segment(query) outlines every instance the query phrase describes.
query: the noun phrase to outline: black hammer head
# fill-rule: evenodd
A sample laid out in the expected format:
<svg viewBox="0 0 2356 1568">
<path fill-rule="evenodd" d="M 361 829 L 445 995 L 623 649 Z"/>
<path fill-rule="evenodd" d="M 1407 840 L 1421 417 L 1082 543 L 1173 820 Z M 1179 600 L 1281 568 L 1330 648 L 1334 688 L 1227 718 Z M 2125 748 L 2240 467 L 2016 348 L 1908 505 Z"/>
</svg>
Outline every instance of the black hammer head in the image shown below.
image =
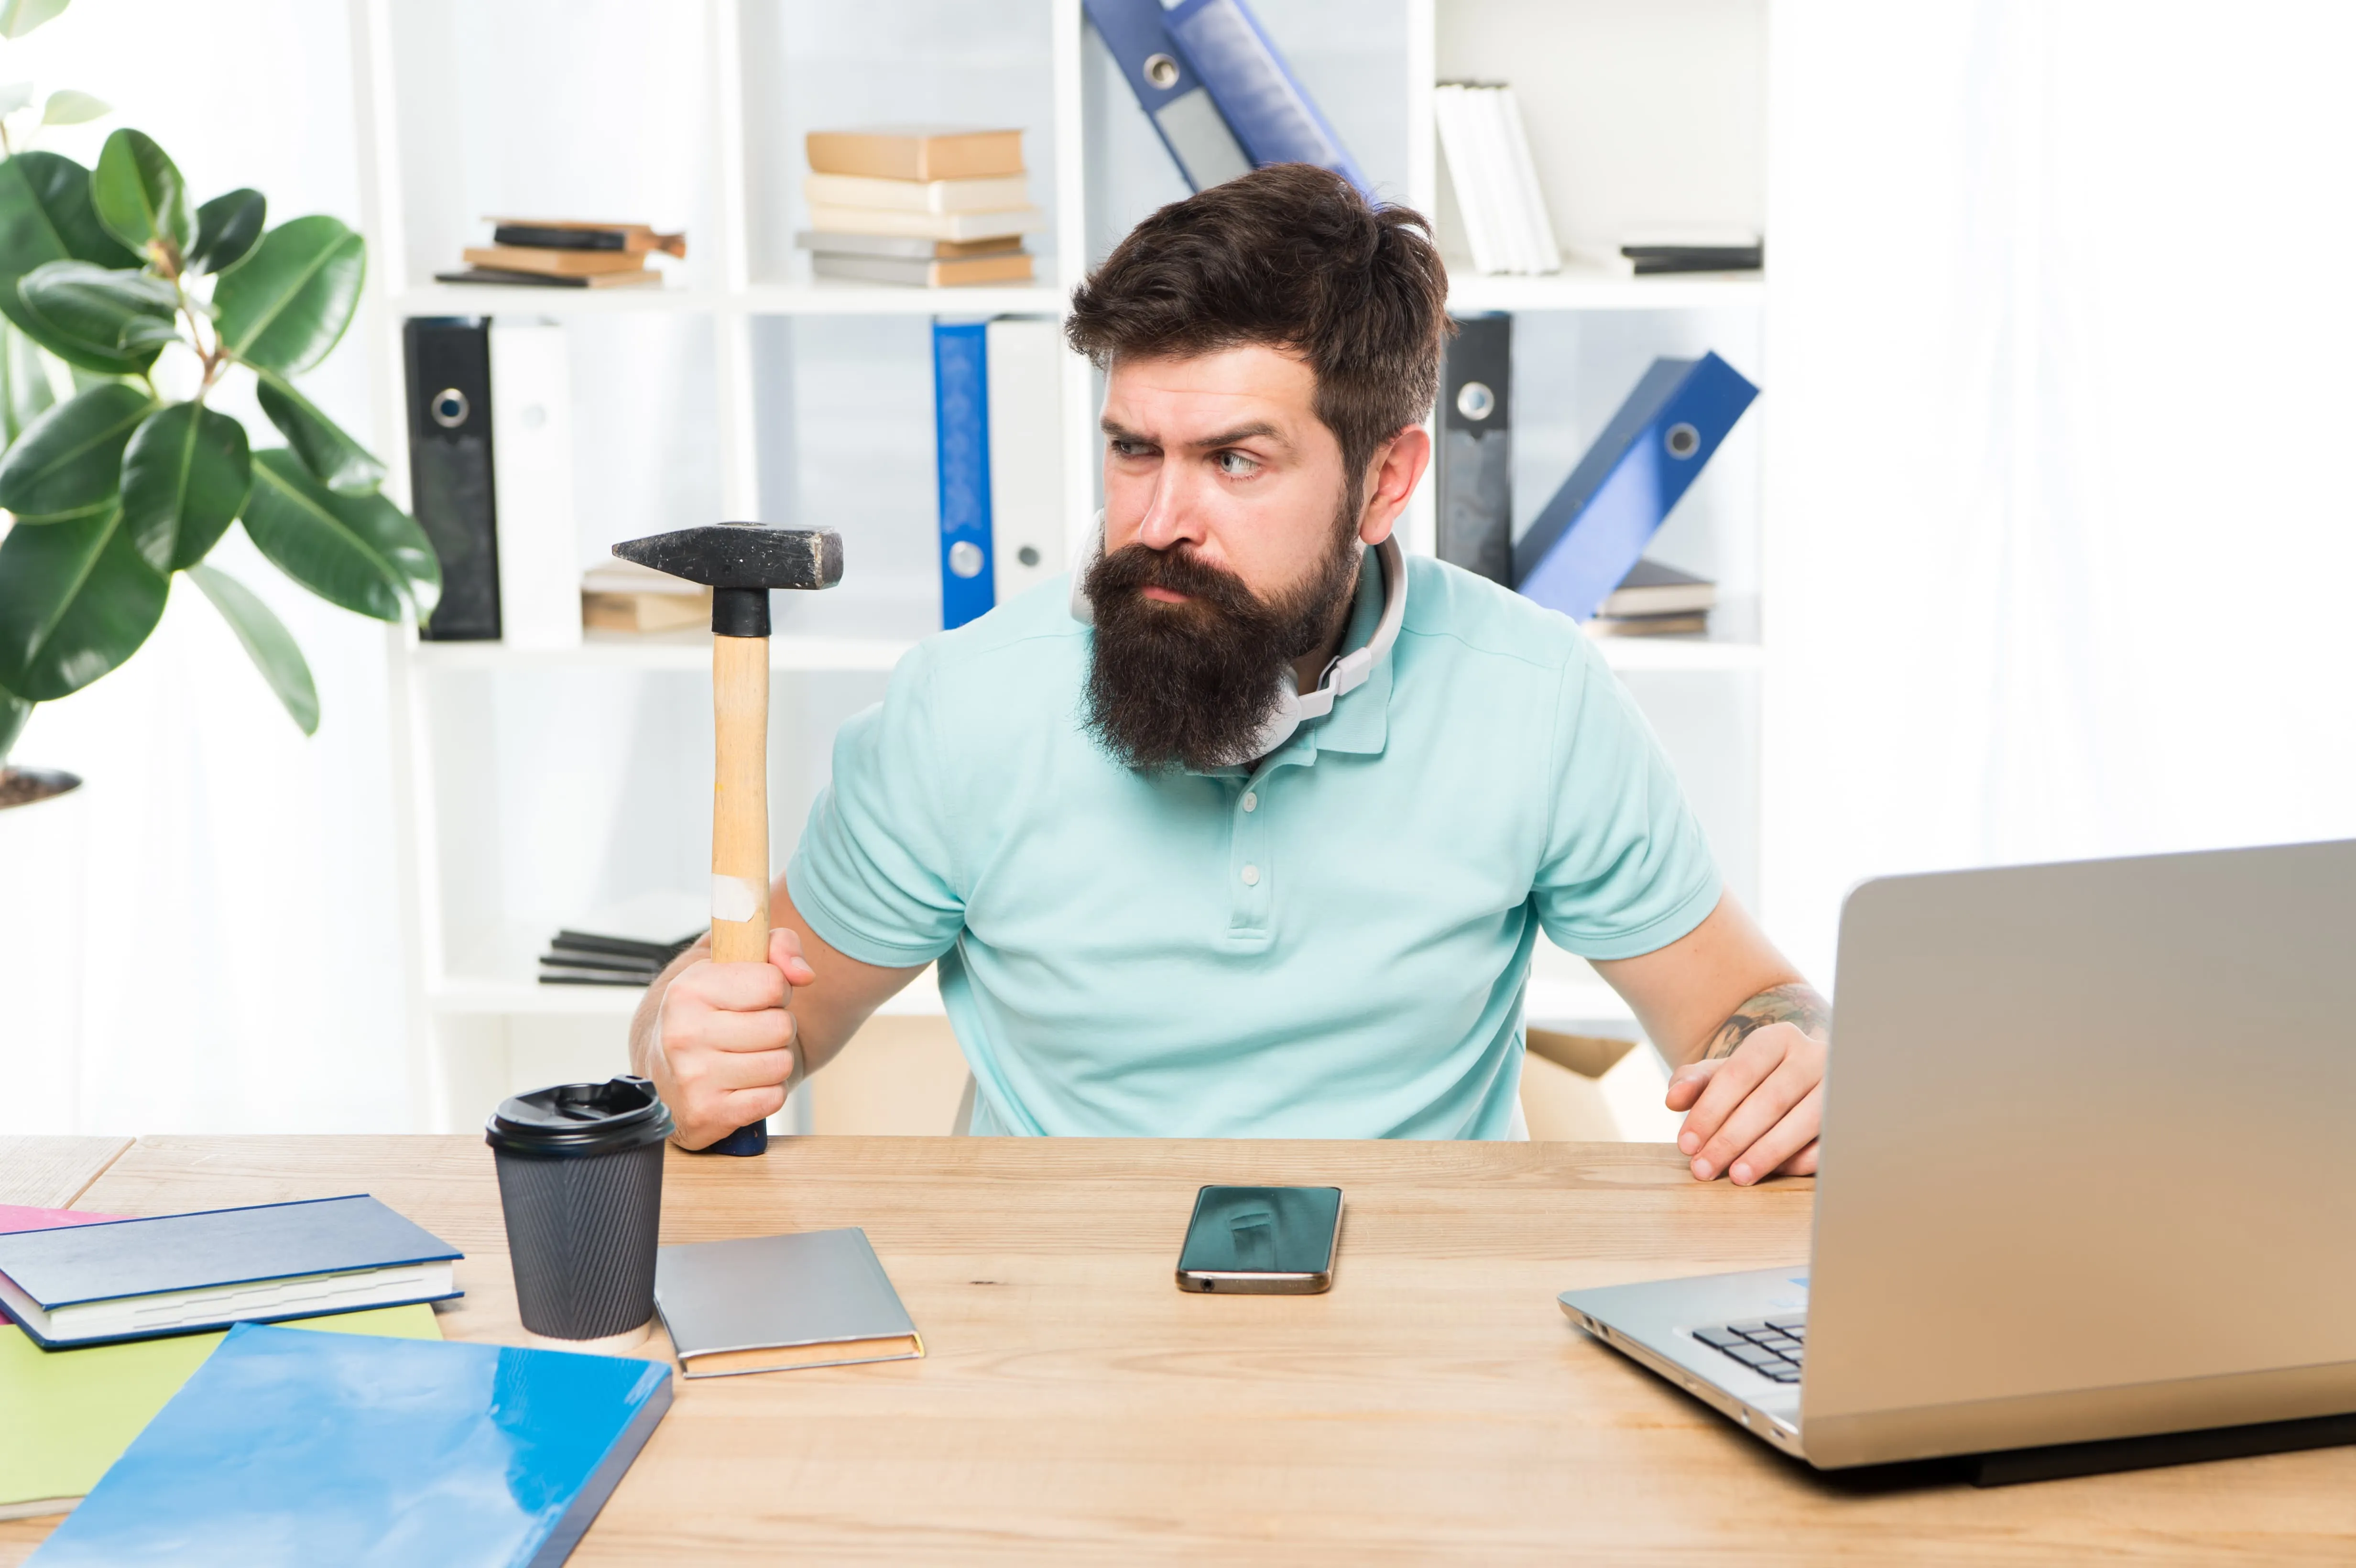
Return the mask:
<svg viewBox="0 0 2356 1568">
<path fill-rule="evenodd" d="M 618 543 L 612 548 L 616 557 L 715 588 L 820 590 L 839 584 L 843 568 L 840 534 L 830 529 L 781 529 L 753 524 L 732 523 L 697 526 Z"/>
<path fill-rule="evenodd" d="M 838 584 L 843 572 L 841 536 L 832 529 L 780 529 L 745 522 L 698 526 L 618 543 L 612 548 L 616 557 L 713 588 L 713 632 L 719 635 L 768 636 L 767 589 L 822 590 Z"/>
</svg>

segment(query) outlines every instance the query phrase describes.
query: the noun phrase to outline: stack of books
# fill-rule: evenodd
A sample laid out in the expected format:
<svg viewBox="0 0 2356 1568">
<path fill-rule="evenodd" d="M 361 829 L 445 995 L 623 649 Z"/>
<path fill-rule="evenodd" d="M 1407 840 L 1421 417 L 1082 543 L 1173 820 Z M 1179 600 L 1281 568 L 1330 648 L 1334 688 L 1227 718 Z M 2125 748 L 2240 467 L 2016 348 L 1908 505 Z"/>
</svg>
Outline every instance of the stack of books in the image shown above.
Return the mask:
<svg viewBox="0 0 2356 1568">
<path fill-rule="evenodd" d="M 1475 271 L 1486 274 L 1547 274 L 1560 271 L 1562 257 L 1540 187 L 1518 102 L 1511 86 L 1501 83 L 1466 81 L 1439 83 L 1434 93 L 1434 117 Z"/>
<path fill-rule="evenodd" d="M 466 270 L 435 274 L 437 282 L 580 288 L 659 286 L 663 277 L 648 264 L 656 252 L 683 259 L 686 252 L 683 233 L 661 233 L 644 224 L 556 219 L 496 219 L 493 245 L 465 248 Z"/>
<path fill-rule="evenodd" d="M 585 630 L 637 634 L 667 632 L 710 626 L 712 608 L 712 589 L 631 562 L 617 560 L 598 565 L 584 573 L 581 586 L 582 624 Z"/>
<path fill-rule="evenodd" d="M 1731 227 L 1681 225 L 1627 230 L 1617 246 L 1574 240 L 1570 248 L 1576 261 L 1621 276 L 1645 276 L 1681 273 L 1759 271 L 1763 267 L 1763 240 L 1756 230 Z"/>
<path fill-rule="evenodd" d="M 439 1339 L 432 1302 L 457 1295 L 453 1270 L 460 1253 L 373 1198 L 361 1195 L 147 1218 L 0 1205 L 0 1520 L 62 1513 L 75 1507 L 241 1320 L 302 1319 L 294 1327 L 353 1335 Z M 240 1461 L 274 1481 L 282 1469 L 246 1455 Z"/>
<path fill-rule="evenodd" d="M 1585 624 L 1590 635 L 1698 635 L 1707 633 L 1708 614 L 1715 604 L 1716 584 L 1708 580 L 1647 560 L 1640 560 Z"/>
<path fill-rule="evenodd" d="M 593 985 L 644 987 L 703 933 L 700 931 L 674 942 L 652 942 L 638 939 L 561 930 L 552 942 L 550 951 L 540 958 L 540 980 L 541 984 Z"/>
<path fill-rule="evenodd" d="M 812 273 L 819 278 L 933 287 L 1028 282 L 1033 277 L 1032 257 L 1023 250 L 1023 236 L 1042 227 L 1042 211 L 1030 203 L 1019 130 L 930 125 L 883 125 L 809 133 L 806 144 L 810 172 L 804 185 L 812 229 L 797 233 L 796 244 L 812 254 Z"/>
</svg>

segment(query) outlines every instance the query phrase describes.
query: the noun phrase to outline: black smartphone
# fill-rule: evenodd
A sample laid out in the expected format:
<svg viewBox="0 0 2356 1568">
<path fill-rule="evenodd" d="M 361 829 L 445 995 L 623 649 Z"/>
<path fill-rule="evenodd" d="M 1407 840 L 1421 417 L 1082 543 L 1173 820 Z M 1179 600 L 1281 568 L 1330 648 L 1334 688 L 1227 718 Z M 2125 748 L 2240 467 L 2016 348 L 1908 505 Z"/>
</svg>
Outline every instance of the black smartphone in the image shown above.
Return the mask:
<svg viewBox="0 0 2356 1568">
<path fill-rule="evenodd" d="M 1212 1293 L 1313 1294 L 1330 1290 L 1342 1209 L 1342 1189 L 1331 1187 L 1204 1187 L 1199 1189 L 1175 1274 L 1182 1291 Z"/>
</svg>

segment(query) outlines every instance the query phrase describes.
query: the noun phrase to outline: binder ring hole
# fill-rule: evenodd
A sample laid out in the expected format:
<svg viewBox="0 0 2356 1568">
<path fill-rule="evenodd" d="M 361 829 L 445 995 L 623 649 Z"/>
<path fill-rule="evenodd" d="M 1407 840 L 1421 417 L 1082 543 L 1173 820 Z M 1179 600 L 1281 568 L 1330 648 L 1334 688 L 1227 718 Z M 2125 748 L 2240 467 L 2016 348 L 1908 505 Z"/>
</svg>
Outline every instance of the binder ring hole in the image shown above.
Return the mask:
<svg viewBox="0 0 2356 1568">
<path fill-rule="evenodd" d="M 1468 421 L 1480 421 L 1490 416 L 1496 407 L 1496 399 L 1491 388 L 1478 380 L 1468 380 L 1462 386 L 1455 399 L 1455 406 L 1460 415 Z"/>
<path fill-rule="evenodd" d="M 1142 67 L 1143 73 L 1150 83 L 1157 89 L 1165 91 L 1174 86 L 1180 77 L 1180 68 L 1175 59 L 1166 53 L 1156 53 L 1148 57 Z"/>
<path fill-rule="evenodd" d="M 1040 551 L 1034 547 L 1030 545 L 1023 545 L 1017 551 L 1017 559 L 1020 564 L 1026 568 L 1034 568 L 1040 564 L 1042 558 Z"/>
<path fill-rule="evenodd" d="M 469 400 L 462 391 L 455 388 L 446 388 L 436 393 L 429 403 L 429 415 L 439 427 L 453 430 L 465 423 L 470 411 Z"/>
<path fill-rule="evenodd" d="M 1665 435 L 1666 449 L 1672 457 L 1685 459 L 1692 457 L 1699 447 L 1698 431 L 1691 423 L 1680 422 L 1670 427 Z"/>
<path fill-rule="evenodd" d="M 959 579 L 970 579 L 979 575 L 984 566 L 984 558 L 982 549 L 971 541 L 960 540 L 952 545 L 948 554 L 948 562 L 951 571 Z"/>
</svg>

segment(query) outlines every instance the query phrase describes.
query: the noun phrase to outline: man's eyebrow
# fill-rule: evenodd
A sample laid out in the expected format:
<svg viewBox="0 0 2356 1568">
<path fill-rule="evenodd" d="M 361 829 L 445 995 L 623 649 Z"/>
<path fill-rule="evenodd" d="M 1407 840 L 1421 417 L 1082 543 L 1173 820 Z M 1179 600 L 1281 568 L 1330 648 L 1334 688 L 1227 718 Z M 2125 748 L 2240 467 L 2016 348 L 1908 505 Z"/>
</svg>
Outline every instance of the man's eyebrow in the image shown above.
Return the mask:
<svg viewBox="0 0 2356 1568">
<path fill-rule="evenodd" d="M 1264 421 L 1239 425 L 1200 441 L 1183 443 L 1196 450 L 1214 451 L 1256 438 L 1272 441 L 1280 445 L 1290 446 L 1281 432 L 1274 424 Z M 1109 439 L 1158 446 L 1166 444 L 1154 438 L 1132 432 L 1108 416 L 1100 420 L 1100 430 Z"/>
<path fill-rule="evenodd" d="M 1257 438 L 1273 441 L 1281 445 L 1289 444 L 1276 426 L 1267 421 L 1256 421 L 1230 429 L 1198 443 L 1190 443 L 1202 450 L 1215 450 Z"/>
</svg>

